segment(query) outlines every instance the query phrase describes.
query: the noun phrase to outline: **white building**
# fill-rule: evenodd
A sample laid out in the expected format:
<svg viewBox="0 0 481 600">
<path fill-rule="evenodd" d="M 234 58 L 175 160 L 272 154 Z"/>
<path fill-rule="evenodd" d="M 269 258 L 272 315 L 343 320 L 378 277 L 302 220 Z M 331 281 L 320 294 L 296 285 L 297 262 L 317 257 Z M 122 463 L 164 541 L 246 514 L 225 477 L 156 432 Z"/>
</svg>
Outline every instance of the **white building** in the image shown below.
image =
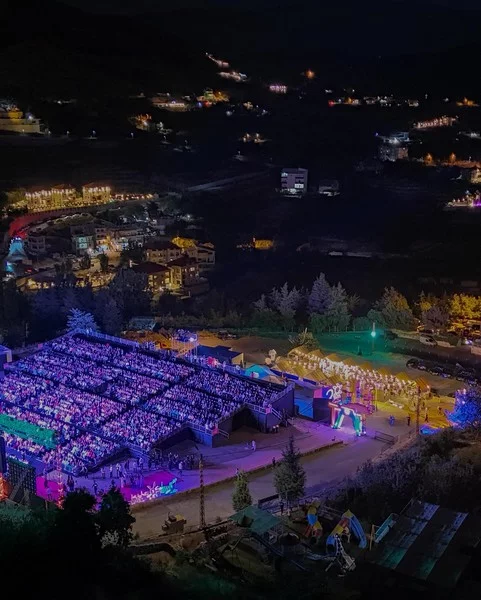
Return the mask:
<svg viewBox="0 0 481 600">
<path fill-rule="evenodd" d="M 294 169 L 292 168 L 284 168 L 281 173 L 281 192 L 288 194 L 305 194 L 308 190 L 308 170 L 301 168 Z"/>
<path fill-rule="evenodd" d="M 410 141 L 409 132 L 402 131 L 400 132 L 395 132 L 387 136 L 380 136 L 381 142 L 378 151 L 378 155 L 381 160 L 384 161 L 396 162 L 398 160 L 403 160 L 408 158 L 408 147 L 407 145 Z"/>
</svg>

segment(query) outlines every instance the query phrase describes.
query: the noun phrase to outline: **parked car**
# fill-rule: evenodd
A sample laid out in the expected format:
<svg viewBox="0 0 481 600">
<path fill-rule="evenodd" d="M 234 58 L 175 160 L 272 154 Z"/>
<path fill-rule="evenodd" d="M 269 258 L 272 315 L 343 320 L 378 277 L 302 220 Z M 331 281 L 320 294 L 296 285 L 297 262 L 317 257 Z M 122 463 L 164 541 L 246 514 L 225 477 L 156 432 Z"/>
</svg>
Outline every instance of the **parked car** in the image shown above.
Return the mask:
<svg viewBox="0 0 481 600">
<path fill-rule="evenodd" d="M 456 375 L 456 380 L 464 382 L 470 385 L 477 385 L 478 381 L 475 375 L 472 371 L 462 370 Z"/>
<path fill-rule="evenodd" d="M 430 374 L 437 376 L 444 376 L 442 367 L 438 366 L 432 366 L 427 369 Z"/>
<path fill-rule="evenodd" d="M 420 362 L 418 359 L 412 358 L 406 362 L 406 367 L 410 368 L 415 369 L 419 368 L 419 364 Z"/>
<path fill-rule="evenodd" d="M 436 331 L 434 329 L 423 326 L 419 326 L 417 329 L 417 330 L 420 334 L 431 335 L 435 335 L 436 333 Z"/>
<path fill-rule="evenodd" d="M 436 340 L 432 337 L 431 336 L 421 335 L 419 341 L 423 344 L 429 346 L 436 346 L 437 344 Z"/>
</svg>

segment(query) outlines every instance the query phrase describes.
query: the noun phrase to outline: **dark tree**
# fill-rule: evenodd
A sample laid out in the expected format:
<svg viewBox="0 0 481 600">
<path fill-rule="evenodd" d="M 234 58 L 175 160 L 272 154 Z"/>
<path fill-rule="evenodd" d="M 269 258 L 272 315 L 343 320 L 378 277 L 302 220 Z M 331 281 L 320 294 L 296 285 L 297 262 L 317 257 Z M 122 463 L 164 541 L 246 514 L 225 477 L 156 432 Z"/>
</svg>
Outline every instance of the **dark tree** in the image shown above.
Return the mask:
<svg viewBox="0 0 481 600">
<path fill-rule="evenodd" d="M 106 273 L 108 272 L 109 262 L 108 256 L 106 254 L 102 253 L 103 254 L 100 254 L 98 258 L 99 258 L 100 269 L 102 273 Z"/>
<path fill-rule="evenodd" d="M 118 488 L 112 487 L 103 497 L 97 517 L 97 523 L 99 527 L 100 538 L 104 538 L 108 534 L 110 543 L 123 547 L 127 547 L 133 539 L 132 526 L 136 519 L 131 515 L 129 503 L 126 501 Z"/>
<path fill-rule="evenodd" d="M 305 491 L 306 477 L 305 471 L 300 463 L 300 454 L 294 446 L 294 438 L 291 436 L 287 445 L 283 452 L 283 457 L 276 468 L 274 478 L 274 484 L 277 492 L 281 498 L 289 503 L 291 503 L 303 496 Z"/>
<path fill-rule="evenodd" d="M 80 260 L 79 265 L 81 269 L 90 269 L 91 265 L 91 260 L 90 256 L 86 253 L 87 254 L 84 254 Z"/>
</svg>

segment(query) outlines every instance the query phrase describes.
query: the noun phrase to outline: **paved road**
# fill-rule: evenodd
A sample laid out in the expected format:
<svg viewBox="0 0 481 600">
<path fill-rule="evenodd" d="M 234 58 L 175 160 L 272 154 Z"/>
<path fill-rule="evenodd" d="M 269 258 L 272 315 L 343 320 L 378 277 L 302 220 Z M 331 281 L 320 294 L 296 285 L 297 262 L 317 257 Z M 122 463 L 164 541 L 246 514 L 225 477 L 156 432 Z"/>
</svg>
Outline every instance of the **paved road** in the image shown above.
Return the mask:
<svg viewBox="0 0 481 600">
<path fill-rule="evenodd" d="M 333 448 L 319 454 L 303 458 L 302 462 L 307 474 L 307 491 L 317 491 L 328 484 L 355 472 L 357 468 L 367 460 L 379 455 L 385 447 L 382 443 L 373 439 L 365 438 L 354 438 L 348 445 Z M 197 492 L 186 497 L 177 499 L 173 497 L 171 502 L 150 508 L 135 514 L 137 520 L 134 526 L 134 530 L 142 538 L 154 536 L 161 532 L 161 527 L 170 512 L 185 515 L 188 525 L 195 525 L 199 523 L 199 497 Z M 233 513 L 231 499 L 233 488 L 233 483 L 226 483 L 207 491 L 205 499 L 206 522 L 213 522 L 217 517 L 224 518 Z M 273 485 L 273 473 L 271 469 L 269 472 L 250 477 L 250 490 L 254 501 L 275 493 Z"/>
</svg>

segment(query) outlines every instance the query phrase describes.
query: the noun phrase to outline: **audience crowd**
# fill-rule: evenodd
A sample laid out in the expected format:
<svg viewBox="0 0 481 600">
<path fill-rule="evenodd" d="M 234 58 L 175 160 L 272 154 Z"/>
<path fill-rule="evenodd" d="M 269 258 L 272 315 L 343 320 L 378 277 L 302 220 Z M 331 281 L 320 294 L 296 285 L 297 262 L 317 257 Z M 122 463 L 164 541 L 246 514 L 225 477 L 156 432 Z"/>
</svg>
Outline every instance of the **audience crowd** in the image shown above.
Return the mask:
<svg viewBox="0 0 481 600">
<path fill-rule="evenodd" d="M 40 351 L 7 367 L 5 380 L 0 381 L 0 412 L 39 428 L 55 431 L 56 449 L 48 449 L 36 440 L 23 440 L 16 430 L 6 431 L 7 446 L 12 450 L 38 457 L 51 466 L 61 465 L 64 471 L 75 473 L 94 468 L 129 447 L 150 451 L 154 445 L 186 425 L 194 425 L 213 430 L 221 421 L 249 402 L 265 407 L 273 402 L 279 390 L 271 386 L 258 385 L 250 380 L 207 368 L 199 367 L 159 352 L 144 350 L 135 345 L 76 334 L 61 338 L 44 345 Z"/>
</svg>

